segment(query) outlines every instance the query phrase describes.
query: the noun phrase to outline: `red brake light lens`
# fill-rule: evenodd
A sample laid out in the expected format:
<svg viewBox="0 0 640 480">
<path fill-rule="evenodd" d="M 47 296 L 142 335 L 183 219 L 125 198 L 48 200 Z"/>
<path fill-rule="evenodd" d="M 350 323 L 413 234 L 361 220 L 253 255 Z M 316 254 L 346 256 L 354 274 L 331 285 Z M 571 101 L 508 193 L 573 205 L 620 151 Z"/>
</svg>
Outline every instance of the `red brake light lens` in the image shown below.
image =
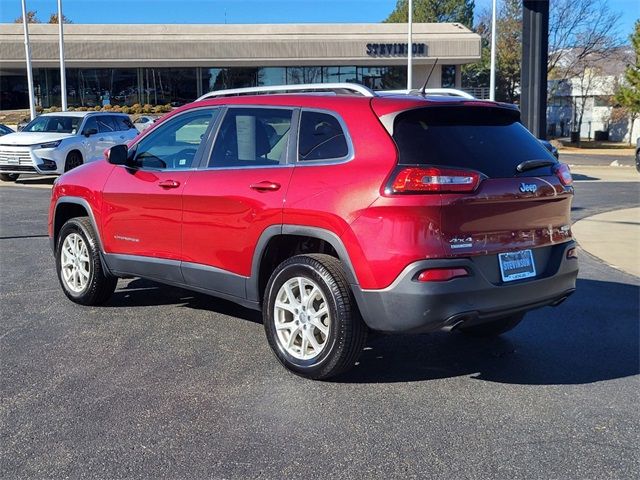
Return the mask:
<svg viewBox="0 0 640 480">
<path fill-rule="evenodd" d="M 571 186 L 573 182 L 569 166 L 564 163 L 560 163 L 554 168 L 554 172 L 559 178 L 561 183 L 565 186 Z"/>
<path fill-rule="evenodd" d="M 417 280 L 421 282 L 444 281 L 450 280 L 454 278 L 468 276 L 468 271 L 464 268 L 440 268 L 436 269 L 431 269 L 422 271 L 418 276 Z"/>
<path fill-rule="evenodd" d="M 397 172 L 387 193 L 467 193 L 475 191 L 480 182 L 480 173 L 466 170 L 447 169 L 432 167 L 409 167 L 401 169 Z"/>
</svg>

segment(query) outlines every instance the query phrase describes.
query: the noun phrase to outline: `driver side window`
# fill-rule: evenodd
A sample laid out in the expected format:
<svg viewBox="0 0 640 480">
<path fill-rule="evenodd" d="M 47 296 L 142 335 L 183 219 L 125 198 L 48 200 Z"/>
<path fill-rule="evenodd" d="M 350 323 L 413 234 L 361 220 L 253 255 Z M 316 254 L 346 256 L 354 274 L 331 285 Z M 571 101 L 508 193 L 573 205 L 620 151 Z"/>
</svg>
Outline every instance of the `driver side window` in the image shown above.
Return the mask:
<svg viewBox="0 0 640 480">
<path fill-rule="evenodd" d="M 136 147 L 135 162 L 140 168 L 163 169 L 185 169 L 193 167 L 193 161 L 209 126 L 215 119 L 218 113 L 218 109 L 201 109 L 183 114 L 169 120 L 140 141 Z"/>
</svg>

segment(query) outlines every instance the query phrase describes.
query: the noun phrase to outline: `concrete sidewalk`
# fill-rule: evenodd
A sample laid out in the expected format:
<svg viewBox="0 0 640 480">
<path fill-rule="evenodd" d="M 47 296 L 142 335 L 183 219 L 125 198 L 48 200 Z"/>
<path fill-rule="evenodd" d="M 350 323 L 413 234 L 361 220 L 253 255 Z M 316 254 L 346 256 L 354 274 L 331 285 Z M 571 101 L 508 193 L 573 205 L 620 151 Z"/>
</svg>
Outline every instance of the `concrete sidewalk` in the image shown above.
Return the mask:
<svg viewBox="0 0 640 480">
<path fill-rule="evenodd" d="M 577 222 L 572 227 L 573 233 L 580 246 L 589 253 L 599 258 L 608 264 L 627 273 L 640 277 L 640 207 L 618 210 L 591 216 Z"/>
</svg>

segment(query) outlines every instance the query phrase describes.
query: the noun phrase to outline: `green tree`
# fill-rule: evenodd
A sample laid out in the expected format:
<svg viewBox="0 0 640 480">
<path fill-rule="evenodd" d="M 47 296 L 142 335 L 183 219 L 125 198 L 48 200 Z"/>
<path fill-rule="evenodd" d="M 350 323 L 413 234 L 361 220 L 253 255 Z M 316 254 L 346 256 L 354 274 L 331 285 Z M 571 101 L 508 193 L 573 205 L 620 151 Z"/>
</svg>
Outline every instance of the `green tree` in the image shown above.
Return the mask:
<svg viewBox="0 0 640 480">
<path fill-rule="evenodd" d="M 521 72 L 522 42 L 522 0 L 501 0 L 499 4 L 497 23 L 496 74 L 496 100 L 513 103 L 519 100 L 519 92 Z M 491 13 L 486 9 L 480 16 L 475 30 L 481 37 L 481 62 L 464 66 L 462 73 L 463 87 L 485 87 L 489 85 L 490 65 Z"/>
<path fill-rule="evenodd" d="M 635 62 L 628 65 L 625 71 L 624 78 L 624 83 L 621 84 L 615 95 L 615 100 L 620 106 L 626 110 L 630 123 L 629 141 L 631 145 L 632 140 L 633 126 L 635 121 L 640 115 L 640 20 L 636 20 L 634 27 L 634 31 L 630 37 L 635 55 Z"/>
<path fill-rule="evenodd" d="M 413 21 L 417 23 L 430 23 L 434 22 L 447 23 L 460 23 L 470 28 L 473 23 L 473 12 L 475 4 L 474 0 L 414 0 L 413 5 Z M 395 8 L 385 21 L 387 23 L 403 23 L 408 21 L 408 0 L 398 0 Z"/>
</svg>

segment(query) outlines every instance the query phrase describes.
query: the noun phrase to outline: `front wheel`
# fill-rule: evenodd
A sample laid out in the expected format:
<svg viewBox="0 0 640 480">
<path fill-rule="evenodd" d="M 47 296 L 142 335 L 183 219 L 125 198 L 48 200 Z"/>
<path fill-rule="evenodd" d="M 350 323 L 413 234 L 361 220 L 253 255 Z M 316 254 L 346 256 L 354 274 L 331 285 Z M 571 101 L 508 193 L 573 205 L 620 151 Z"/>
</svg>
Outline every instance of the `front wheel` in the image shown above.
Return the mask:
<svg viewBox="0 0 640 480">
<path fill-rule="evenodd" d="M 64 171 L 67 172 L 83 164 L 83 159 L 82 154 L 78 151 L 70 151 L 66 158 Z"/>
<path fill-rule="evenodd" d="M 101 261 L 97 238 L 91 223 L 87 217 L 77 217 L 69 220 L 62 226 L 57 242 L 56 253 L 56 268 L 59 280 L 64 292 L 69 299 L 76 303 L 84 305 L 98 305 L 103 303 L 113 294 L 118 280 L 104 271 Z"/>
<path fill-rule="evenodd" d="M 266 288 L 263 305 L 264 327 L 269 344 L 279 361 L 288 369 L 301 376 L 312 379 L 327 379 L 345 371 L 354 365 L 366 343 L 367 329 L 355 303 L 340 261 L 328 255 L 310 254 L 293 257 L 283 262 L 273 273 Z"/>
<path fill-rule="evenodd" d="M 467 327 L 461 326 L 458 330 L 465 335 L 473 337 L 488 337 L 497 336 L 513 329 L 521 322 L 524 317 L 524 314 L 517 314 L 480 324 Z"/>
<path fill-rule="evenodd" d="M 0 175 L 0 179 L 1 181 L 10 182 L 14 182 L 19 178 L 19 174 L 9 173 L 1 173 Z"/>
</svg>

